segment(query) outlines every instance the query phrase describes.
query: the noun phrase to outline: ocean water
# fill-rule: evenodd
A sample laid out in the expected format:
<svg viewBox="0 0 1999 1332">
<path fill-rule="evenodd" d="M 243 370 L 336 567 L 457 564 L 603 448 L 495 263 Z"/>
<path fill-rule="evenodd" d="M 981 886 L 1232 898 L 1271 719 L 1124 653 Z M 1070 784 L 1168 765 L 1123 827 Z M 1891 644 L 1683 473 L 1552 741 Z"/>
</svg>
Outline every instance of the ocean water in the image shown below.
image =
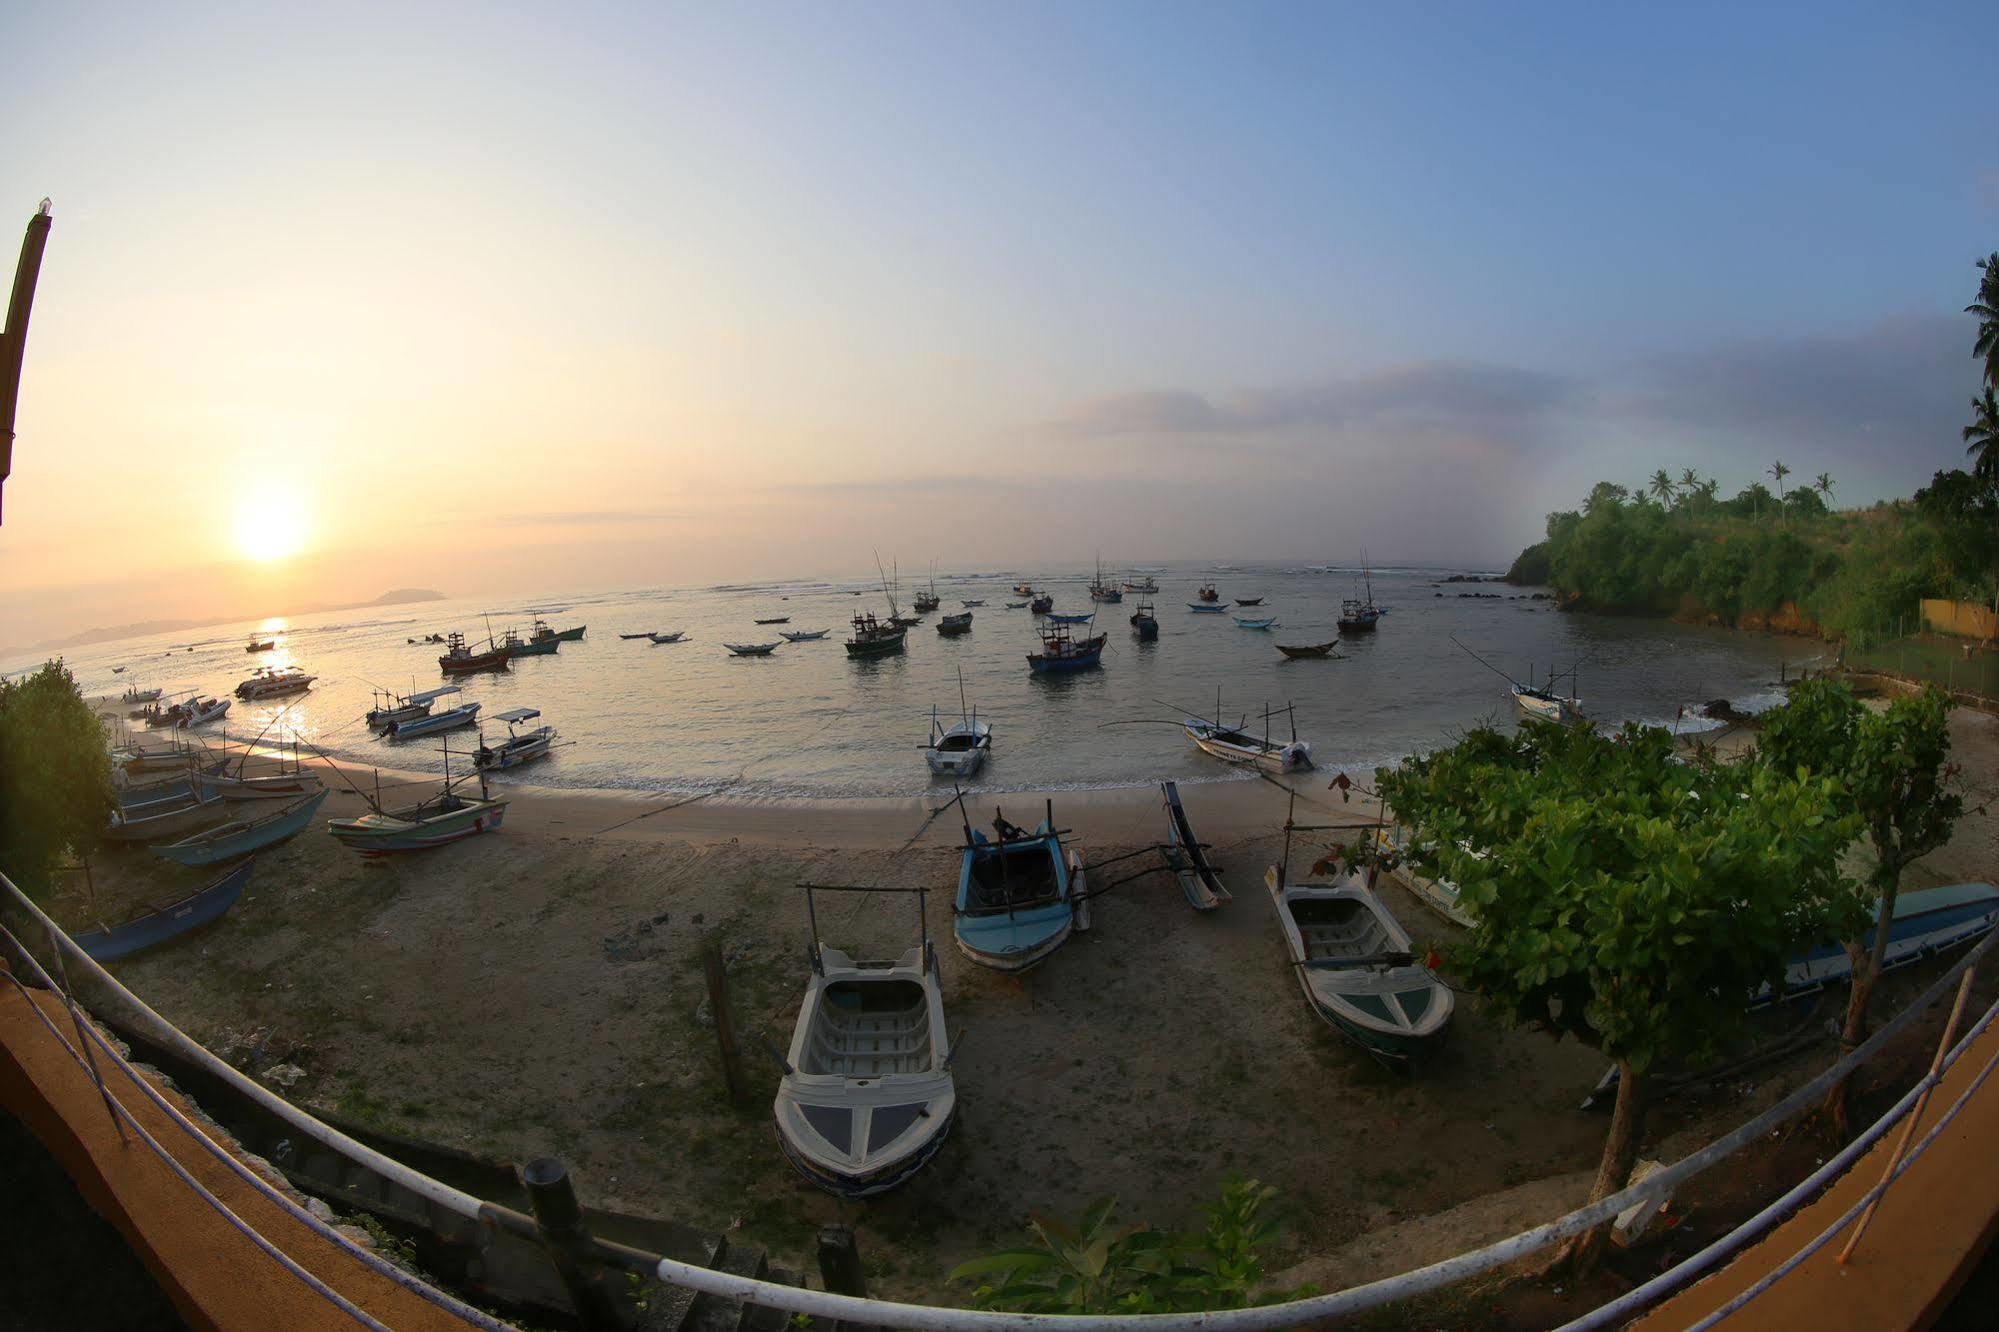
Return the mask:
<svg viewBox="0 0 1999 1332">
<path fill-rule="evenodd" d="M 1454 639 L 1516 677 L 1574 668 L 1587 713 L 1605 723 L 1635 720 L 1688 730 L 1707 726 L 1679 709 L 1721 696 L 1749 710 L 1775 702 L 1779 669 L 1816 658 L 1815 643 L 1645 620 L 1562 613 L 1505 585 L 1443 583 L 1453 569 L 1375 569 L 1380 629 L 1342 643 L 1343 660 L 1288 661 L 1273 645 L 1332 639 L 1340 600 L 1357 589 L 1353 570 L 1249 564 L 1156 566 L 1159 640 L 1140 644 L 1127 620 L 1138 598 L 1101 608 L 1097 627 L 1110 635 L 1101 670 L 1037 677 L 1024 658 L 1038 647 L 1033 616 L 1004 608 L 1018 579 L 1055 592 L 1057 611 L 1089 610 L 1087 570 L 1046 568 L 938 575 L 946 613 L 981 598 L 969 635 L 940 637 L 934 613 L 910 632 L 903 655 L 853 661 L 840 646 L 853 613 L 885 608 L 874 580 L 790 582 L 438 602 L 256 622 L 92 645 L 67 656 L 85 691 L 117 693 L 129 683 L 226 696 L 256 666 L 299 666 L 319 677 L 309 695 L 233 706 L 226 723 L 229 738 L 298 739 L 341 759 L 421 772 L 443 770 L 443 737 L 395 743 L 375 738 L 361 721 L 376 688 L 404 693 L 448 683 L 435 664 L 440 647 L 407 640 L 458 629 L 482 645 L 488 629 L 529 631 L 535 607 L 557 628 L 587 624 L 586 639 L 456 683 L 489 714 L 526 705 L 561 732 L 555 756 L 509 779 L 549 786 L 776 796 L 910 795 L 934 788 L 921 754 L 933 705 L 952 720 L 964 695 L 995 728 L 994 752 L 974 788 L 1000 791 L 1250 778 L 1196 751 L 1176 723 L 1189 712 L 1249 720 L 1261 729 L 1263 709 L 1288 707 L 1322 769 L 1362 772 L 1444 744 L 1480 720 L 1514 720 L 1506 681 L 1454 644 Z M 1259 596 L 1280 627 L 1260 632 L 1186 608 L 1206 579 L 1227 598 Z M 778 633 L 754 618 L 789 615 L 789 629 L 831 629 L 824 642 L 781 645 L 770 658 L 732 658 L 722 642 L 770 642 Z M 689 637 L 677 645 L 619 640 L 618 633 L 680 629 Z M 453 770 L 463 765 L 473 732 L 449 735 Z M 276 651 L 246 654 L 251 631 L 279 638 Z M 1272 721 L 1272 734 L 1288 739 L 1292 717 Z"/>
</svg>

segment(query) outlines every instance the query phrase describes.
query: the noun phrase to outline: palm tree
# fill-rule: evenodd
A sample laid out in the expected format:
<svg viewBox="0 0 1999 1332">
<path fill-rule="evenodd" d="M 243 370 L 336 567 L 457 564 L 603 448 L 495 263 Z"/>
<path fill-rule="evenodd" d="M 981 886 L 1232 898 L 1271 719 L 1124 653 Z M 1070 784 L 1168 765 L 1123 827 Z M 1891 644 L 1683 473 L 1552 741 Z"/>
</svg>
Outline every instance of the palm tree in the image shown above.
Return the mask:
<svg viewBox="0 0 1999 1332">
<path fill-rule="evenodd" d="M 1829 473 L 1820 472 L 1812 484 L 1812 488 L 1818 492 L 1826 502 L 1829 510 L 1834 483 Z"/>
<path fill-rule="evenodd" d="M 1983 272 L 1976 300 L 1964 310 L 1979 319 L 1979 330 L 1973 353 L 1985 360 L 1984 377 L 1988 385 L 1999 387 L 1999 251 L 1975 263 Z"/>
<path fill-rule="evenodd" d="M 1995 399 L 1994 388 L 1986 387 L 1982 398 L 1973 398 L 1974 423 L 1962 429 L 1962 437 L 1967 445 L 1967 453 L 1975 458 L 1973 469 L 1975 475 L 1989 482 L 1999 481 L 1999 399 Z"/>
<path fill-rule="evenodd" d="M 1776 496 L 1779 502 L 1780 510 L 1780 519 L 1784 509 L 1784 499 L 1783 480 L 1792 470 L 1779 459 L 1769 468 L 1769 474 L 1773 476 L 1776 484 Z"/>
<path fill-rule="evenodd" d="M 1663 508 L 1670 505 L 1674 496 L 1674 481 L 1666 470 L 1662 468 L 1655 471 L 1648 484 L 1648 488 L 1652 494 L 1658 497 Z"/>
</svg>

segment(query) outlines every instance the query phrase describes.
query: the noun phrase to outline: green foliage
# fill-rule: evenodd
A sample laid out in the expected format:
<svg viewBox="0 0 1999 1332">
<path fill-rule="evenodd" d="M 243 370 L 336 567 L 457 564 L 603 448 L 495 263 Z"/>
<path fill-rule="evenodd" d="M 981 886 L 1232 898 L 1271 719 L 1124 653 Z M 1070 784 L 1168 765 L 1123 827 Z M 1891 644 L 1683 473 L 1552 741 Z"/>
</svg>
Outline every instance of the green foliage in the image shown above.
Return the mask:
<svg viewBox="0 0 1999 1332">
<path fill-rule="evenodd" d="M 33 897 L 47 893 L 55 870 L 67 854 L 88 852 L 101 834 L 113 804 L 109 767 L 98 722 L 65 666 L 53 660 L 31 675 L 0 684 L 0 869 Z"/>
<path fill-rule="evenodd" d="M 1679 762 L 1665 730 L 1627 726 L 1620 734 L 1527 720 L 1514 735 L 1480 727 L 1455 746 L 1378 773 L 1381 791 L 1420 849 L 1412 856 L 1424 873 L 1455 881 L 1478 925 L 1448 959 L 1451 969 L 1511 1020 L 1577 1036 L 1639 1072 L 1660 1058 L 1696 1058 L 1712 1051 L 1738 1028 L 1752 992 L 1781 976 L 1785 959 L 1800 941 L 1820 937 L 1851 898 L 1836 868 L 1840 852 L 1859 832 L 1857 818 L 1833 813 L 1838 784 L 1827 777 L 1781 773 L 1771 766 Z"/>
<path fill-rule="evenodd" d="M 1538 586 L 1548 584 L 1550 573 L 1550 561 L 1549 542 L 1543 541 L 1526 547 L 1512 564 L 1506 575 L 1506 581 L 1513 584 Z"/>
<path fill-rule="evenodd" d="M 1008 1250 L 963 1263 L 950 1274 L 950 1280 L 982 1280 L 973 1297 L 980 1307 L 1032 1313 L 1133 1314 L 1239 1308 L 1293 1297 L 1301 1292 L 1256 1293 L 1265 1273 L 1259 1250 L 1277 1235 L 1278 1226 L 1262 1214 L 1277 1190 L 1254 1180 L 1231 1176 L 1224 1181 L 1219 1200 L 1201 1209 L 1207 1222 L 1201 1235 L 1178 1235 L 1144 1226 L 1114 1227 L 1115 1197 L 1093 1202 L 1075 1226 L 1037 1211 L 1030 1219 L 1037 1246 Z"/>
</svg>

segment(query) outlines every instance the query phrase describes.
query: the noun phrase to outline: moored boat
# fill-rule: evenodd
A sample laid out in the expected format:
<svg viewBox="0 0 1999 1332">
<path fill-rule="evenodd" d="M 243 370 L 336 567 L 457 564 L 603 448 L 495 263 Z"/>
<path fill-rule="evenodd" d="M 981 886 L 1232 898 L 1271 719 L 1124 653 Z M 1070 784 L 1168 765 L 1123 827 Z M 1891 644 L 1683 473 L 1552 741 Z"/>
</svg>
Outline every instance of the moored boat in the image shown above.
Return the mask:
<svg viewBox="0 0 1999 1332">
<path fill-rule="evenodd" d="M 1367 632 L 1375 629 L 1382 612 L 1373 599 L 1370 572 L 1364 552 L 1362 571 L 1365 589 L 1365 597 L 1351 597 L 1343 600 L 1341 613 L 1336 622 L 1340 632 Z"/>
<path fill-rule="evenodd" d="M 1139 605 L 1130 618 L 1130 622 L 1141 641 L 1155 641 L 1159 634 L 1159 625 L 1153 604 L 1146 595 L 1141 594 Z"/>
<path fill-rule="evenodd" d="M 1259 597 L 1234 598 L 1234 604 L 1238 607 L 1244 608 L 1260 606 L 1265 598 Z"/>
<path fill-rule="evenodd" d="M 1219 593 L 1213 583 L 1204 583 L 1197 590 L 1197 600 L 1204 603 L 1215 603 L 1219 601 Z"/>
<path fill-rule="evenodd" d="M 297 668 L 282 669 L 260 668 L 234 688 L 235 697 L 250 701 L 308 691 L 316 678 Z"/>
<path fill-rule="evenodd" d="M 474 652 L 467 646 L 462 632 L 452 631 L 448 636 L 446 653 L 438 658 L 440 669 L 447 674 L 458 674 L 508 669 L 509 653 L 505 648 L 493 644 L 489 636 L 489 649 L 483 652 Z"/>
<path fill-rule="evenodd" d="M 1031 599 L 1029 606 L 1031 613 L 1038 616 L 1047 614 L 1052 611 L 1054 601 L 1053 594 L 1043 593 Z"/>
<path fill-rule="evenodd" d="M 1339 655 L 1334 651 L 1340 641 L 1336 638 L 1320 644 L 1294 645 L 1276 644 L 1277 650 L 1287 658 L 1301 659 L 1325 658 Z"/>
<path fill-rule="evenodd" d="M 762 618 L 755 619 L 754 623 L 761 626 L 768 625 L 774 625 L 787 624 L 791 621 L 789 616 L 778 616 L 780 617 Z"/>
<path fill-rule="evenodd" d="M 1193 612 L 1215 614 L 1227 613 L 1228 607 L 1218 603 L 1187 603 L 1188 609 Z"/>
<path fill-rule="evenodd" d="M 579 641 L 584 637 L 587 626 L 576 626 L 559 631 L 553 630 L 543 619 L 535 618 L 530 641 L 536 643 L 548 642 Z"/>
<path fill-rule="evenodd" d="M 780 1145 L 790 1163 L 806 1180 L 844 1199 L 875 1196 L 905 1181 L 935 1155 L 954 1119 L 955 1094 L 939 967 L 925 927 L 919 944 L 891 962 L 865 962 L 819 941 L 808 889 L 808 910 L 814 924 L 810 974 L 772 1108 Z"/>
<path fill-rule="evenodd" d="M 372 729 L 384 729 L 396 723 L 428 715 L 437 699 L 460 692 L 460 686 L 444 686 L 435 689 L 417 692 L 404 696 L 395 695 L 388 691 L 374 691 L 374 705 L 365 716 L 366 725 Z"/>
<path fill-rule="evenodd" d="M 1581 698 L 1558 694 L 1551 688 L 1513 682 L 1511 690 L 1516 703 L 1522 711 L 1539 718 L 1561 722 L 1580 721 L 1583 715 Z"/>
<path fill-rule="evenodd" d="M 508 738 L 496 745 L 488 746 L 482 736 L 480 745 L 474 756 L 475 767 L 481 771 L 500 770 L 521 766 L 549 755 L 558 732 L 551 726 L 544 725 L 524 733 L 519 730 L 520 725 L 541 715 L 538 709 L 518 708 L 495 713 L 494 720 L 506 723 L 509 729 Z"/>
<path fill-rule="evenodd" d="M 794 643 L 823 640 L 831 630 L 824 629 L 806 631 L 780 631 L 780 636 L 787 641 Z"/>
<path fill-rule="evenodd" d="M 734 657 L 758 657 L 771 655 L 779 644 L 775 642 L 759 644 L 738 644 L 726 642 L 722 644 Z"/>
<path fill-rule="evenodd" d="M 636 633 L 619 633 L 620 640 L 627 640 L 648 639 L 652 637 L 651 631 L 641 631 Z"/>
<path fill-rule="evenodd" d="M 1026 655 L 1034 673 L 1059 673 L 1098 668 L 1107 639 L 1104 633 L 1076 640 L 1067 623 L 1058 623 L 1051 629 L 1043 629 L 1041 638 L 1043 651 Z"/>
<path fill-rule="evenodd" d="M 1411 940 L 1377 897 L 1350 870 L 1325 883 L 1287 882 L 1285 865 L 1270 865 L 1265 877 L 1286 948 L 1308 1004 L 1319 1017 L 1384 1062 L 1406 1070 L 1435 1052 L 1443 1043 L 1454 1008 L 1453 991 L 1413 956 Z"/>
<path fill-rule="evenodd" d="M 1239 616 L 1234 618 L 1236 624 L 1241 628 L 1253 630 L 1268 630 L 1276 626 L 1277 622 L 1274 617 L 1248 618 Z"/>
<path fill-rule="evenodd" d="M 293 837 L 304 829 L 329 793 L 323 788 L 267 813 L 206 829 L 169 844 L 152 848 L 154 854 L 190 866 L 214 864 L 253 853 Z"/>
<path fill-rule="evenodd" d="M 1183 728 L 1190 739 L 1205 752 L 1226 762 L 1251 765 L 1276 774 L 1308 770 L 1314 767 L 1309 743 L 1298 740 L 1295 730 L 1295 715 L 1290 705 L 1282 709 L 1265 709 L 1263 713 L 1263 735 L 1250 733 L 1245 722 L 1232 727 L 1218 720 L 1190 717 L 1183 722 Z M 1288 743 L 1272 739 L 1269 733 L 1270 719 L 1282 715 L 1292 718 L 1292 737 Z"/>
<path fill-rule="evenodd" d="M 907 628 L 901 625 L 880 623 L 872 612 L 865 612 L 852 618 L 853 636 L 844 643 L 847 653 L 854 657 L 875 657 L 903 651 Z"/>
<path fill-rule="evenodd" d="M 941 617 L 937 627 L 939 634 L 945 636 L 956 636 L 970 631 L 973 623 L 973 614 L 969 611 L 958 614 L 948 614 Z"/>
<path fill-rule="evenodd" d="M 1042 824 L 1033 833 L 1014 826 L 996 811 L 994 822 L 997 841 L 966 824 L 954 921 L 954 936 L 959 950 L 971 961 L 1000 971 L 1021 972 L 1045 959 L 1066 941 L 1076 927 L 1079 902 L 1085 892 L 1085 871 L 1078 853 L 1062 845 L 1061 832 L 1053 824 L 1052 803 Z"/>
<path fill-rule="evenodd" d="M 651 633 L 646 635 L 653 644 L 669 644 L 684 641 L 686 630 L 663 633 Z"/>
<path fill-rule="evenodd" d="M 101 963 L 120 959 L 192 931 L 220 919 L 236 904 L 256 864 L 254 857 L 233 868 L 209 886 L 168 906 L 149 909 L 118 925 L 71 933 L 72 939 L 86 955 Z"/>
<path fill-rule="evenodd" d="M 507 629 L 500 640 L 500 647 L 507 652 L 510 661 L 520 657 L 557 654 L 563 640 L 553 635 L 522 640 L 516 631 Z"/>
</svg>

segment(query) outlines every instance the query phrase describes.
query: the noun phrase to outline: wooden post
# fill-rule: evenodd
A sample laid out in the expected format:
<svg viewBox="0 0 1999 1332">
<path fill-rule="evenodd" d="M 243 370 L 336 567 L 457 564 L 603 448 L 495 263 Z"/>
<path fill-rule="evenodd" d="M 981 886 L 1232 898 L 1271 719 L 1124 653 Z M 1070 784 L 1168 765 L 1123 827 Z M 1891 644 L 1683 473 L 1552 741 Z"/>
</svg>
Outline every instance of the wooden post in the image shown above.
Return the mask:
<svg viewBox="0 0 1999 1332">
<path fill-rule="evenodd" d="M 740 1051 L 736 1041 L 728 999 L 728 988 L 725 965 L 719 948 L 711 943 L 704 947 L 703 957 L 711 1008 L 728 1096 L 732 1104 L 741 1104 L 744 1099 L 744 1082 L 740 1064 Z"/>
<path fill-rule="evenodd" d="M 522 1171 L 522 1182 L 528 1194 L 540 1242 L 558 1272 L 583 1327 L 589 1332 L 611 1332 L 622 1327 L 614 1304 L 603 1289 L 586 1258 L 592 1242 L 564 1164 L 556 1158 L 544 1157 L 530 1161 Z"/>
<path fill-rule="evenodd" d="M 866 1299 L 865 1280 L 854 1231 L 847 1225 L 835 1223 L 820 1227 L 817 1238 L 817 1254 L 822 1282 L 828 1292 Z M 872 1326 L 842 1320 L 837 1325 L 840 1332 L 876 1332 Z"/>
</svg>

